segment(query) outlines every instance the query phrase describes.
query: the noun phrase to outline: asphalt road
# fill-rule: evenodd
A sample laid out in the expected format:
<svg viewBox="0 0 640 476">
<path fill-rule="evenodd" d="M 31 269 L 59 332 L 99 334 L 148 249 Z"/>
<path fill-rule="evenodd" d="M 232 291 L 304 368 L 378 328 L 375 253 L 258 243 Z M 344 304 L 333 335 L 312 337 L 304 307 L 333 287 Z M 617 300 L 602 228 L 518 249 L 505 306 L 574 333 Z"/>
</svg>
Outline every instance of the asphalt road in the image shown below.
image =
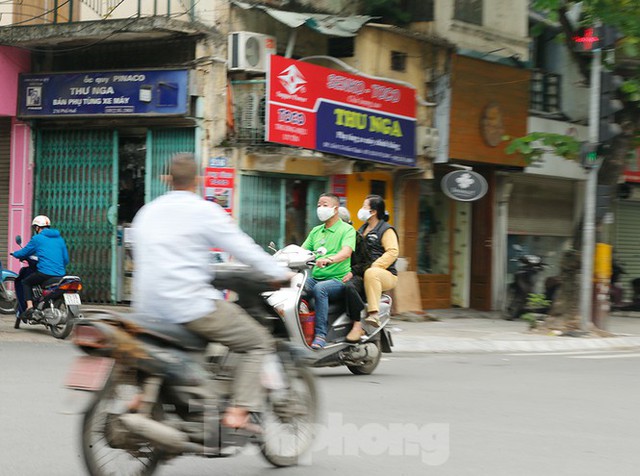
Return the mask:
<svg viewBox="0 0 640 476">
<path fill-rule="evenodd" d="M 372 376 L 356 377 L 343 368 L 317 370 L 323 405 L 322 431 L 316 446 L 301 467 L 274 470 L 252 448 L 240 456 L 224 459 L 179 458 L 162 467 L 157 475 L 210 475 L 223 476 L 361 474 L 374 475 L 495 476 L 522 476 L 561 475 L 600 476 L 604 474 L 636 476 L 640 467 L 638 402 L 640 394 L 640 354 L 631 352 L 611 352 L 594 354 L 532 355 L 444 355 L 420 354 L 388 357 Z M 0 475 L 63 476 L 86 474 L 79 453 L 79 410 L 82 401 L 77 394 L 61 388 L 65 373 L 76 352 L 68 343 L 52 340 L 48 342 L 0 342 L 1 386 Z"/>
</svg>

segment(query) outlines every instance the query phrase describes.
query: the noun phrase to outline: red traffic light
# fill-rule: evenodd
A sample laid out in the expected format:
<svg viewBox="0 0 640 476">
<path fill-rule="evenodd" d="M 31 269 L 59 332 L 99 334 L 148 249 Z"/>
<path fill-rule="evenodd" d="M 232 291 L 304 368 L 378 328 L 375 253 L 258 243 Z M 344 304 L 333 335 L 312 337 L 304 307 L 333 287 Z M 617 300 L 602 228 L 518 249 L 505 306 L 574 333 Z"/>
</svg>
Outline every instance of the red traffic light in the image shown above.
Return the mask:
<svg viewBox="0 0 640 476">
<path fill-rule="evenodd" d="M 592 27 L 584 27 L 578 29 L 572 38 L 573 47 L 576 52 L 591 52 L 600 47 L 600 39 L 597 28 Z"/>
</svg>

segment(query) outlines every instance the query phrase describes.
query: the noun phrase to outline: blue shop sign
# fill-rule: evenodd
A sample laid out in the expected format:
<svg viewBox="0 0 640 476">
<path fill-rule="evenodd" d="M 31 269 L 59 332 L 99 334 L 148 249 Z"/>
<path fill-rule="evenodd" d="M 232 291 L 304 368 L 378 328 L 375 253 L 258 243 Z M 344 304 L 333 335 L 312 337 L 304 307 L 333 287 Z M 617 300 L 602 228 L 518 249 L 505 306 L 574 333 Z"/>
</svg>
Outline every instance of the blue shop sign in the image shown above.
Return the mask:
<svg viewBox="0 0 640 476">
<path fill-rule="evenodd" d="M 29 118 L 64 116 L 92 116 L 101 115 L 116 116 L 183 115 L 187 114 L 188 82 L 188 70 L 138 70 L 136 71 L 112 71 L 73 73 L 25 74 L 20 75 L 18 117 Z"/>
<path fill-rule="evenodd" d="M 415 119 L 378 112 L 373 113 L 363 109 L 349 107 L 345 105 L 328 102 L 321 102 L 317 112 L 316 149 L 320 151 L 395 165 L 415 166 Z M 352 118 L 357 118 L 349 127 L 345 126 L 342 117 L 347 115 Z"/>
</svg>

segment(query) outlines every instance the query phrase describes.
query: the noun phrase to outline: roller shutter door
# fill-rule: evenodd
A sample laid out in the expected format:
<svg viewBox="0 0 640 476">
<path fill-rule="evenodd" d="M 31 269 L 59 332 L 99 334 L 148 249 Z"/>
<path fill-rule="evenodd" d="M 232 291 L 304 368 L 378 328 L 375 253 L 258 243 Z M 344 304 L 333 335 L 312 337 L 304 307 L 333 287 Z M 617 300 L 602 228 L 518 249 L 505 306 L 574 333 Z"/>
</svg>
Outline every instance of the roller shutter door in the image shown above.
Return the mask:
<svg viewBox="0 0 640 476">
<path fill-rule="evenodd" d="M 640 202 L 632 201 L 619 201 L 616 206 L 615 221 L 615 229 L 614 256 L 624 268 L 626 273 L 622 275 L 620 281 L 623 286 L 625 299 L 631 299 L 631 289 L 630 282 L 632 279 L 640 277 Z"/>
<path fill-rule="evenodd" d="M 508 234 L 551 236 L 572 236 L 574 223 L 575 191 L 575 182 L 563 180 L 555 180 L 549 177 L 527 176 L 513 177 L 513 189 L 509 201 Z"/>
<path fill-rule="evenodd" d="M 8 252 L 7 248 L 8 236 L 9 184 L 10 168 L 11 126 L 11 118 L 0 118 L 0 258 L 4 267 L 8 259 Z"/>
</svg>

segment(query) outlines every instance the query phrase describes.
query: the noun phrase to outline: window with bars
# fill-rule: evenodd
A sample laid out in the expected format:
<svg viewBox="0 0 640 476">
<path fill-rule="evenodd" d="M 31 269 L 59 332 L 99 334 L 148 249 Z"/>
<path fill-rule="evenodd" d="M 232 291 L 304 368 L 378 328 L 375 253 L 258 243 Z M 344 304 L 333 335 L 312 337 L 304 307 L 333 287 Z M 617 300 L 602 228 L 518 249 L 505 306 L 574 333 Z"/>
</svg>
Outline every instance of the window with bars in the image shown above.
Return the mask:
<svg viewBox="0 0 640 476">
<path fill-rule="evenodd" d="M 530 87 L 530 110 L 551 113 L 557 113 L 561 112 L 560 101 L 560 91 L 561 75 L 555 73 L 551 73 L 539 70 L 533 70 Z"/>
<path fill-rule="evenodd" d="M 391 70 L 395 71 L 399 71 L 401 72 L 406 71 L 407 54 L 403 52 L 395 51 L 391 51 Z"/>
<path fill-rule="evenodd" d="M 478 25 L 482 25 L 483 7 L 483 0 L 455 0 L 454 11 L 454 19 L 467 23 Z"/>
<path fill-rule="evenodd" d="M 266 91 L 266 80 L 251 80 L 249 81 L 232 81 L 232 102 L 234 121 L 233 129 L 231 134 L 237 142 L 253 144 L 259 144 L 264 143 L 265 137 Z"/>
</svg>

